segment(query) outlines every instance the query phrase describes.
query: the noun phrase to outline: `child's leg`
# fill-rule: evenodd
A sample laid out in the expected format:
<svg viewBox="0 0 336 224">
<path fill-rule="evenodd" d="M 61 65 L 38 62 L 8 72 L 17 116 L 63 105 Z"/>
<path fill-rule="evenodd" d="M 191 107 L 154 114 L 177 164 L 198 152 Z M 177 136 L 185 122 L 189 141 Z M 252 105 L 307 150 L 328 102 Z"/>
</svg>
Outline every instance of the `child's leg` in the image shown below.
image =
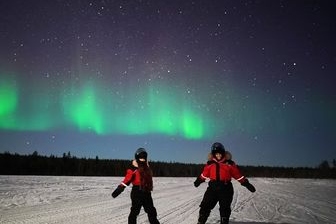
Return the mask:
<svg viewBox="0 0 336 224">
<path fill-rule="evenodd" d="M 233 198 L 233 187 L 231 183 L 226 185 L 225 185 L 221 191 L 220 190 L 219 199 L 219 203 L 220 209 L 219 207 L 221 219 L 221 224 L 228 224 L 229 222 L 229 218 L 231 214 L 231 205 Z"/>
<path fill-rule="evenodd" d="M 153 204 L 153 200 L 152 199 L 151 194 L 149 191 L 148 193 L 144 192 L 144 199 L 143 204 L 145 212 L 147 213 L 150 224 L 159 224 L 159 222 L 157 218 L 157 213 L 156 209 Z"/>
<path fill-rule="evenodd" d="M 131 192 L 131 196 L 132 204 L 130 211 L 130 213 L 128 219 L 128 224 L 136 224 L 137 217 L 139 214 L 141 209 L 142 203 L 141 196 L 139 190 L 133 188 Z"/>
<path fill-rule="evenodd" d="M 205 224 L 211 211 L 216 205 L 218 201 L 218 199 L 215 191 L 214 191 L 209 187 L 208 187 L 205 193 L 202 201 L 200 205 L 200 209 L 199 213 L 198 224 Z"/>
</svg>

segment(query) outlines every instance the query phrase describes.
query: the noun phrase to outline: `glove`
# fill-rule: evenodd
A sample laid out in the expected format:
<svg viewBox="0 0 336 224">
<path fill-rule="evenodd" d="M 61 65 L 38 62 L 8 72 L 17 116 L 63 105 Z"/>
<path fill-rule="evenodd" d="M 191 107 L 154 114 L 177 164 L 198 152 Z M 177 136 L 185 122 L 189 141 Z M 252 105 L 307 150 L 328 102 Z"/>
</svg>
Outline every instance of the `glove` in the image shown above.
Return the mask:
<svg viewBox="0 0 336 224">
<path fill-rule="evenodd" d="M 113 194 L 111 194 L 113 198 L 115 198 L 124 191 L 125 187 L 120 185 L 111 193 Z"/>
<path fill-rule="evenodd" d="M 249 190 L 249 191 L 253 193 L 254 192 L 256 191 L 255 187 L 250 183 L 249 182 L 247 179 L 242 183 L 240 184 L 245 187 Z"/>
<path fill-rule="evenodd" d="M 202 179 L 198 177 L 194 182 L 194 186 L 197 187 L 201 186 L 199 185 L 204 181 Z"/>
</svg>

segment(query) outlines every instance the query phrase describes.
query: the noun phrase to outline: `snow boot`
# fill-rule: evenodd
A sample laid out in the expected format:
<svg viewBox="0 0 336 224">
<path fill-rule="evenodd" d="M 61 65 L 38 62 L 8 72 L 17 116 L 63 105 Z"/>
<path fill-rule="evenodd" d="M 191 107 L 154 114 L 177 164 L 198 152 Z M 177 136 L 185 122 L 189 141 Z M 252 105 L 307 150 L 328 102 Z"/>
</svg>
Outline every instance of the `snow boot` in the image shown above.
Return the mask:
<svg viewBox="0 0 336 224">
<path fill-rule="evenodd" d="M 224 224 L 229 224 L 229 218 L 225 217 L 221 217 L 221 222 L 219 223 Z"/>
<path fill-rule="evenodd" d="M 149 216 L 151 217 L 148 217 L 150 224 L 160 224 L 160 223 L 157 218 L 158 217 L 153 216 Z"/>
<path fill-rule="evenodd" d="M 208 216 L 203 214 L 200 214 L 198 220 L 197 224 L 205 224 L 207 220 Z"/>
</svg>

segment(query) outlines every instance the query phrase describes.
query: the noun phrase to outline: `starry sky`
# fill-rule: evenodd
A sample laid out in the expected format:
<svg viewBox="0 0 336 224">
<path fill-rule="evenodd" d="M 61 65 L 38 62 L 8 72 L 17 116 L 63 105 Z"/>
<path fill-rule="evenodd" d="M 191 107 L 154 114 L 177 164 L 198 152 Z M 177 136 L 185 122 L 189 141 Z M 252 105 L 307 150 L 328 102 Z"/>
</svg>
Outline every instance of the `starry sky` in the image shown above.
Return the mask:
<svg viewBox="0 0 336 224">
<path fill-rule="evenodd" d="M 30 154 L 35 151 L 42 155 L 61 155 L 65 152 L 78 157 L 116 159 L 132 159 L 137 147 L 146 147 L 151 160 L 196 163 L 205 163 L 212 143 L 219 140 L 233 155 L 233 160 L 242 165 L 299 166 L 317 166 L 322 161 L 336 158 L 336 92 L 335 88 L 336 56 L 336 8 L 333 1 L 265 1 L 225 1 L 185 0 L 181 1 L 145 0 L 120 1 L 54 0 L 13 0 L 0 2 L 0 151 L 23 154 Z"/>
</svg>

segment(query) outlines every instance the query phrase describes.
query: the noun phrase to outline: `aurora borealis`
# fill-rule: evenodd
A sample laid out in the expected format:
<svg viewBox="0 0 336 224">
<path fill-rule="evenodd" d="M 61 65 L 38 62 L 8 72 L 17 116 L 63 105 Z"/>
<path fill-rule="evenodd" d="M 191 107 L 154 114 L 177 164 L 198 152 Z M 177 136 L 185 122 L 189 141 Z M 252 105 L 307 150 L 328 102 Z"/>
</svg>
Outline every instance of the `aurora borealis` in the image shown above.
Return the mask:
<svg viewBox="0 0 336 224">
<path fill-rule="evenodd" d="M 109 93 L 108 87 L 103 84 L 95 84 L 91 83 L 83 84 L 77 87 L 72 86 L 66 87 L 62 90 L 52 95 L 49 90 L 41 88 L 43 92 L 37 87 L 35 92 L 30 93 L 31 97 L 26 97 L 17 90 L 25 87 L 18 87 L 17 80 L 13 80 L 3 81 L 2 87 L 1 100 L 3 103 L 1 107 L 1 128 L 16 131 L 44 131 L 59 127 L 73 127 L 77 129 L 81 132 L 92 132 L 99 135 L 105 135 L 118 133 L 121 134 L 136 135 L 154 133 L 160 133 L 168 135 L 180 135 L 186 138 L 195 139 L 205 137 L 203 122 L 206 122 L 206 117 L 201 114 L 197 109 L 187 103 L 188 99 L 180 99 L 184 94 L 176 91 L 170 92 L 163 86 L 156 86 L 133 88 L 131 93 L 122 93 L 122 88 L 111 88 L 115 91 L 113 94 Z"/>
<path fill-rule="evenodd" d="M 330 2 L 252 1 L 247 2 L 225 1 L 141 1 L 47 1 L 35 0 L 30 2 L 16 0 L 0 3 L 0 150 L 27 154 L 37 150 L 41 155 L 60 154 L 68 151 L 77 156 L 126 159 L 132 156 L 137 147 L 146 147 L 154 160 L 191 162 L 204 162 L 211 143 L 220 140 L 233 154 L 238 164 L 267 165 L 316 166 L 324 159 L 335 158 L 336 128 L 336 93 L 333 86 L 336 68 L 334 7 Z"/>
</svg>

